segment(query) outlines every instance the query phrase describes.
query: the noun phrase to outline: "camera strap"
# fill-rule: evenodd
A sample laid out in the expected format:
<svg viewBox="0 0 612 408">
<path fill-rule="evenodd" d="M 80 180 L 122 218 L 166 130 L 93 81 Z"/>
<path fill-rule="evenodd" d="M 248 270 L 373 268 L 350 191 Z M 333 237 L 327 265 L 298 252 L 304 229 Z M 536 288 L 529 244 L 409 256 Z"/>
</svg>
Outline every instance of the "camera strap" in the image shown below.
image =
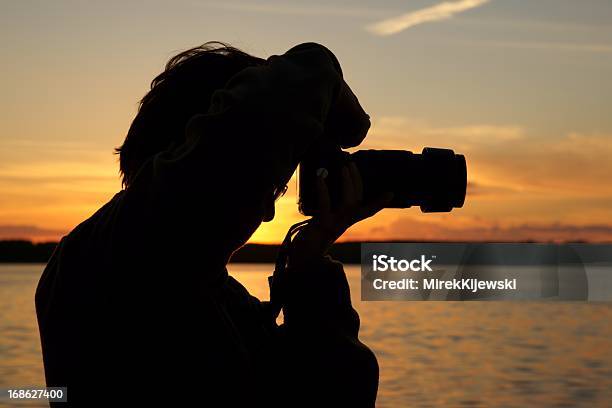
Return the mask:
<svg viewBox="0 0 612 408">
<path fill-rule="evenodd" d="M 287 262 L 291 245 L 291 241 L 294 235 L 307 225 L 312 220 L 310 219 L 296 223 L 290 227 L 280 247 L 277 256 L 275 264 L 275 269 L 272 276 L 268 277 L 268 281 L 270 290 L 270 317 L 274 324 L 285 302 L 284 295 L 284 290 L 286 279 L 286 274 Z"/>
</svg>

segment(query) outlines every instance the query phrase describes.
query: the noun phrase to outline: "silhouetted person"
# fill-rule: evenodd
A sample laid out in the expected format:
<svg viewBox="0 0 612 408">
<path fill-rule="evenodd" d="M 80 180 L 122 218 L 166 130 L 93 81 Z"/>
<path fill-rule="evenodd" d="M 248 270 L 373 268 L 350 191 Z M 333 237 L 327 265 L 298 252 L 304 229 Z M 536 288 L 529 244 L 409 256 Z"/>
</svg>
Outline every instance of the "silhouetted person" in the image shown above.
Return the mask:
<svg viewBox="0 0 612 408">
<path fill-rule="evenodd" d="M 363 139 L 370 121 L 344 80 L 336 57 L 323 46 L 311 43 L 299 45 L 281 56 L 259 59 L 219 43 L 208 43 L 173 57 L 145 95 L 123 145 L 119 149 L 124 189 L 61 240 L 38 283 L 36 305 L 48 386 L 67 386 L 70 405 L 134 406 L 160 400 L 175 406 L 374 406 L 379 378 L 376 356 L 358 339 L 359 319 L 350 302 L 349 289 L 342 266 L 325 255 L 326 250 L 350 225 L 379 211 L 386 199 L 362 204 L 359 173 L 353 164 L 343 168 L 343 200 L 338 210 L 331 212 L 325 183 L 319 179 L 320 211 L 293 241 L 282 285 L 278 286 L 285 319 L 283 325 L 277 325 L 269 304 L 258 300 L 226 272 L 226 265 L 234 251 L 244 244 L 261 223 L 274 217 L 274 200 L 280 195 L 303 154 L 315 140 L 327 136 L 328 123 L 345 124 Z"/>
</svg>

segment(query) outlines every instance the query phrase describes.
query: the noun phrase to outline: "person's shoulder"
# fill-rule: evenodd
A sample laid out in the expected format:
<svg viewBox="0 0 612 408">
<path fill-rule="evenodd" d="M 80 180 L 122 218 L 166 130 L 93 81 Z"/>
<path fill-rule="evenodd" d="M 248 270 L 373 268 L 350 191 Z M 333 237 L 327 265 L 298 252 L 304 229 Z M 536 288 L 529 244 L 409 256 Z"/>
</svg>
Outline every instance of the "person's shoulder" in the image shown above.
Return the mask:
<svg viewBox="0 0 612 408">
<path fill-rule="evenodd" d="M 40 300 L 53 284 L 56 279 L 61 276 L 60 280 L 67 288 L 75 281 L 82 282 L 90 278 L 98 270 L 102 270 L 109 260 L 104 256 L 110 244 L 110 234 L 103 232 L 105 224 L 110 224 L 112 208 L 119 205 L 123 192 L 119 192 L 110 200 L 92 215 L 74 228 L 59 241 L 47 263 L 40 280 L 37 290 L 36 298 Z M 73 294 L 81 292 L 74 290 Z"/>
<path fill-rule="evenodd" d="M 61 248 L 67 249 L 77 247 L 79 252 L 86 252 L 85 250 L 92 245 L 93 238 L 105 235 L 105 231 L 109 230 L 112 226 L 113 220 L 112 214 L 114 213 L 115 209 L 119 207 L 124 193 L 124 189 L 114 195 L 110 200 L 97 210 L 88 218 L 81 222 L 62 238 L 58 246 L 58 250 Z"/>
<path fill-rule="evenodd" d="M 80 234 L 85 230 L 86 230 L 94 224 L 104 220 L 109 212 L 112 212 L 112 209 L 117 207 L 120 203 L 125 192 L 125 190 L 122 190 L 117 193 L 106 203 L 92 214 L 91 216 L 80 223 L 72 230 L 68 234 L 66 237 L 68 239 Z"/>
</svg>

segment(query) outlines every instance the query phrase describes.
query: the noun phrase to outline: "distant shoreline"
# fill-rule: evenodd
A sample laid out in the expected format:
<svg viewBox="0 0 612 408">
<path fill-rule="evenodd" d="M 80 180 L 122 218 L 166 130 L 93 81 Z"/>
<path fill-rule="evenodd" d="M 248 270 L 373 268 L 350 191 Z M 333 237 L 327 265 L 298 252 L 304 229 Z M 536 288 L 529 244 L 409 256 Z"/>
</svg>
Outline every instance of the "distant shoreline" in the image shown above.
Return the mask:
<svg viewBox="0 0 612 408">
<path fill-rule="evenodd" d="M 36 243 L 26 240 L 0 240 L 0 263 L 47 263 L 57 245 L 57 242 L 46 242 Z M 275 261 L 279 246 L 274 244 L 254 244 L 250 243 L 243 247 L 234 254 L 231 260 L 232 263 L 272 263 Z M 359 264 L 361 260 L 360 246 L 362 242 L 342 242 L 334 244 L 330 252 L 331 257 L 343 263 L 348 263 Z M 434 243 L 434 241 L 422 241 L 407 240 L 405 241 L 383 241 L 390 242 Z M 470 242 L 444 241 L 435 241 L 438 243 L 460 243 L 464 244 Z M 575 244 L 606 244 L 604 243 L 572 242 Z M 536 243 L 533 241 L 524 241 L 522 242 L 503 242 L 506 243 Z M 542 244 L 551 244 L 554 242 L 542 242 Z"/>
<path fill-rule="evenodd" d="M 58 243 L 56 242 L 48 242 L 36 243 L 26 240 L 0 240 L 0 264 L 5 263 L 47 263 Z M 247 244 L 235 253 L 230 261 L 234 263 L 274 263 L 278 251 L 279 245 L 269 244 Z M 340 243 L 335 244 L 330 253 L 334 259 L 347 263 L 360 263 L 360 243 L 356 242 Z"/>
</svg>

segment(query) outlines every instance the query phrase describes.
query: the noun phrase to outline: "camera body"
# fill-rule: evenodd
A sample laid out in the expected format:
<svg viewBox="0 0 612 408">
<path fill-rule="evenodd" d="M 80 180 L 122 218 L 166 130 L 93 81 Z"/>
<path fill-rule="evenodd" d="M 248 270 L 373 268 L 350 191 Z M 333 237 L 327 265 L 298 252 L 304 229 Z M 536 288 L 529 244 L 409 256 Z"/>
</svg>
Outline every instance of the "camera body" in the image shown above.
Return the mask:
<svg viewBox="0 0 612 408">
<path fill-rule="evenodd" d="M 313 146 L 301 161 L 298 173 L 298 201 L 299 211 L 305 215 L 316 215 L 318 202 L 316 184 L 317 172 L 324 171 L 327 175 L 325 179 L 328 186 L 332 209 L 340 202 L 341 168 L 350 160 L 356 164 L 362 178 L 364 202 L 386 192 L 394 192 L 394 197 L 386 208 L 406 208 L 419 205 L 422 212 L 449 212 L 454 208 L 462 207 L 465 199 L 467 183 L 467 167 L 464 155 L 455 154 L 453 150 L 427 147 L 419 154 L 401 150 L 360 150 L 351 154 L 342 150 L 339 145 L 328 142 L 324 142 Z"/>
</svg>

